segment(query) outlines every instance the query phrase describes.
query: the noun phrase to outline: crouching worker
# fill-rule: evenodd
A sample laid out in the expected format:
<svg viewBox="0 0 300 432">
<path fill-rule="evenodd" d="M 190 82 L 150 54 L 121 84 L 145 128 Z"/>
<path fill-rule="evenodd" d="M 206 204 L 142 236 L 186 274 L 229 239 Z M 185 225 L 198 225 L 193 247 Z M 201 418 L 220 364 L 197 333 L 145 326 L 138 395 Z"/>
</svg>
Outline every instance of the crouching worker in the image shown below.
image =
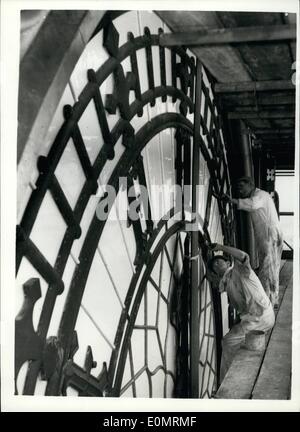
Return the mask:
<svg viewBox="0 0 300 432">
<path fill-rule="evenodd" d="M 222 344 L 222 355 L 220 377 L 222 381 L 235 355 L 243 342 L 244 342 L 246 333 L 252 330 L 256 330 L 267 331 L 273 327 L 275 320 L 273 309 L 270 300 L 265 292 L 261 283 L 257 276 L 250 266 L 249 257 L 245 252 L 235 248 L 214 243 L 209 248 L 214 251 L 221 251 L 233 257 L 233 264 L 222 255 L 216 255 L 208 261 L 208 269 L 220 278 L 219 287 L 220 292 L 226 291 L 230 302 L 240 315 L 241 321 L 233 326 L 223 339 Z"/>
</svg>

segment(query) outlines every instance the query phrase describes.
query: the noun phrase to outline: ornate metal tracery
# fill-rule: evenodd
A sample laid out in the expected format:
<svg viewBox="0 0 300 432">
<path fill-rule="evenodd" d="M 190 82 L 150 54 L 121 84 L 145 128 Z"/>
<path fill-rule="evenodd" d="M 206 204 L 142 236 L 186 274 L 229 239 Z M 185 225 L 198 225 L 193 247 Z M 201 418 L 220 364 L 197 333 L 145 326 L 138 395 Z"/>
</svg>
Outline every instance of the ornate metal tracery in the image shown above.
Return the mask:
<svg viewBox="0 0 300 432">
<path fill-rule="evenodd" d="M 82 236 L 81 222 L 90 198 L 99 191 L 99 176 L 107 163 L 116 159 L 115 146 L 121 137 L 124 148 L 107 182 L 119 192 L 119 179 L 126 176 L 129 186 L 135 182 L 148 187 L 142 153 L 153 137 L 165 130 L 171 130 L 175 139 L 175 183 L 180 186 L 191 185 L 191 152 L 190 147 L 193 125 L 186 115 L 194 112 L 195 78 L 195 62 L 184 49 L 176 47 L 171 48 L 172 86 L 167 85 L 165 48 L 159 47 L 161 85 L 155 87 L 152 47 L 158 46 L 158 35 L 153 34 L 146 28 L 143 36 L 135 38 L 132 33 L 128 33 L 128 42 L 119 48 L 119 34 L 112 21 L 104 27 L 103 43 L 110 57 L 97 71 L 90 68 L 87 72 L 88 81 L 74 106 L 66 105 L 64 109 L 64 122 L 47 156 L 39 156 L 38 163 L 39 176 L 17 230 L 17 273 L 23 259 L 27 259 L 48 284 L 37 329 L 33 329 L 32 320 L 34 304 L 41 295 L 38 277 L 24 281 L 24 305 L 16 320 L 16 380 L 21 366 L 25 361 L 30 361 L 22 394 L 33 394 L 39 376 L 47 382 L 45 395 L 66 395 L 69 386 L 77 390 L 79 395 L 96 396 L 120 396 L 130 389 L 132 396 L 137 396 L 136 383 L 144 373 L 149 387 L 149 397 L 157 396 L 153 388 L 154 377 L 164 373 L 163 397 L 188 396 L 189 353 L 188 338 L 190 314 L 189 295 L 190 251 L 189 236 L 184 231 L 184 213 L 174 222 L 175 210 L 170 210 L 167 217 L 157 224 L 152 219 L 150 201 L 148 205 L 150 218 L 144 227 L 141 221 L 128 220 L 128 226 L 132 228 L 136 245 L 133 274 L 124 301 L 119 296 L 121 311 L 114 340 L 110 341 L 111 353 L 109 364 L 93 357 L 92 347 L 88 346 L 83 367 L 73 360 L 79 345 L 75 327 L 94 257 L 99 251 L 99 245 L 106 223 L 94 214 L 83 242 L 71 281 L 57 335 L 48 335 L 51 318 L 57 297 L 65 290 L 63 276 L 74 241 Z M 199 315 L 199 334 L 200 342 L 199 363 L 201 383 L 199 397 L 210 397 L 216 385 L 221 327 L 220 313 L 215 314 L 214 309 L 220 310 L 220 298 L 212 292 L 205 276 L 205 239 L 209 239 L 214 213 L 219 212 L 225 242 L 229 242 L 233 232 L 232 210 L 217 198 L 230 188 L 219 118 L 206 86 L 202 82 L 204 113 L 201 117 L 200 144 L 201 154 L 209 172 L 209 186 L 207 190 L 204 220 L 199 240 L 203 255 L 199 263 L 201 278 L 199 285 L 200 310 Z M 66 229 L 54 265 L 50 264 L 42 250 L 35 245 L 30 236 L 45 196 L 49 191 L 66 225 Z M 72 141 L 85 176 L 85 181 L 73 210 L 56 174 L 56 170 L 64 153 Z M 93 102 L 102 134 L 103 144 L 94 162 L 90 160 L 78 122 L 91 101 Z M 168 97 L 179 104 L 179 113 L 162 113 L 145 123 L 137 133 L 130 122 L 136 116 L 141 117 L 147 106 L 167 102 Z M 138 332 L 143 333 L 144 364 L 136 370 L 133 358 L 132 336 Z M 144 50 L 147 64 L 148 90 L 142 93 L 137 55 L 138 50 Z M 149 339 L 155 337 L 162 362 L 153 370 L 149 365 Z M 151 289 L 157 297 L 155 322 L 149 323 L 147 316 L 147 294 Z M 111 74 L 114 80 L 114 91 L 104 96 L 100 90 L 102 84 Z M 106 115 L 119 113 L 119 119 L 111 130 L 108 124 Z M 169 269 L 170 279 L 163 293 L 162 267 Z M 131 71 L 125 75 L 122 62 L 130 58 Z M 137 319 L 142 303 L 144 307 L 143 324 L 138 323 Z M 97 376 L 92 372 L 100 361 L 101 369 Z M 130 377 L 123 375 L 127 361 L 129 365 Z M 157 264 L 160 269 L 158 279 L 153 276 Z M 168 345 L 170 333 L 173 338 L 172 350 Z M 163 307 L 165 315 L 163 320 L 158 320 Z M 134 101 L 130 103 L 130 92 L 134 92 Z M 139 198 L 128 197 L 129 203 Z M 170 348 L 172 352 L 172 361 L 168 358 Z"/>
</svg>

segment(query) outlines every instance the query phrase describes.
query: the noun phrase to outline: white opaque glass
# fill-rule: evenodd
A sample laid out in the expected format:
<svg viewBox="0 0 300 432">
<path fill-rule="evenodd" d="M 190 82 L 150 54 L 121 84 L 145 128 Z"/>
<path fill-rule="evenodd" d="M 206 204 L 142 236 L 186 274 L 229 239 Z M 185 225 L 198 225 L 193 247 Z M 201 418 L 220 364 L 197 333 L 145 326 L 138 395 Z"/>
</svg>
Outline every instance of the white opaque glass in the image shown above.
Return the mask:
<svg viewBox="0 0 300 432">
<path fill-rule="evenodd" d="M 125 397 L 131 398 L 133 397 L 133 393 L 132 386 L 131 386 L 120 396 Z"/>
<path fill-rule="evenodd" d="M 140 22 L 140 26 L 141 36 L 144 32 L 144 27 L 148 27 L 152 35 L 153 34 L 158 34 L 158 32 L 159 28 L 163 28 L 163 23 L 161 19 L 151 11 L 140 10 L 139 12 L 138 10 L 138 15 Z"/>
<path fill-rule="evenodd" d="M 166 75 L 166 85 L 168 86 L 172 86 L 172 72 L 171 55 L 171 50 L 167 48 L 165 48 L 165 57 Z"/>
<path fill-rule="evenodd" d="M 153 395 L 158 398 L 163 398 L 164 396 L 164 388 L 165 374 L 163 370 L 160 370 L 156 372 L 156 374 L 151 377 L 152 381 L 152 385 Z"/>
<path fill-rule="evenodd" d="M 169 375 L 167 375 L 166 378 L 166 396 L 167 398 L 171 398 L 174 397 L 174 393 L 173 395 L 174 389 L 174 382 L 173 378 Z"/>
<path fill-rule="evenodd" d="M 113 280 L 119 295 L 123 303 L 124 303 L 126 296 L 133 274 L 126 250 L 119 223 L 115 220 L 108 220 L 105 225 L 99 244 L 99 248 L 106 266 Z M 115 271 L 116 267 L 115 267 L 118 262 L 118 271 Z M 111 211 L 115 211 L 113 207 Z"/>
<path fill-rule="evenodd" d="M 158 340 L 156 332 L 153 330 L 148 332 L 148 366 L 150 371 L 153 372 L 157 366 L 162 365 L 163 363 Z"/>
<path fill-rule="evenodd" d="M 72 139 L 70 139 L 56 168 L 55 174 L 60 185 L 72 209 L 74 209 L 76 203 L 86 179 L 86 177 Z"/>
<path fill-rule="evenodd" d="M 143 397 L 148 398 L 150 395 L 149 382 L 146 371 L 144 371 L 138 378 L 136 382 L 136 387 L 137 397 Z"/>
<path fill-rule="evenodd" d="M 145 331 L 143 330 L 137 329 L 139 330 L 134 330 L 132 333 L 131 339 L 132 355 L 133 360 L 134 374 L 136 374 L 141 368 L 145 366 Z"/>
<path fill-rule="evenodd" d="M 42 380 L 41 378 L 41 374 L 39 374 L 38 378 L 36 383 L 35 392 L 34 394 L 38 396 L 39 395 L 44 396 L 45 394 L 46 389 L 47 385 L 47 380 Z"/>
<path fill-rule="evenodd" d="M 84 143 L 91 162 L 93 164 L 103 145 L 103 139 L 101 130 L 95 107 L 94 101 L 91 101 L 86 108 L 78 122 L 78 125 L 81 132 Z"/>
<path fill-rule="evenodd" d="M 154 326 L 156 324 L 157 310 L 158 295 L 157 291 L 150 282 L 147 285 L 147 307 L 148 321 L 148 325 Z"/>
<path fill-rule="evenodd" d="M 174 327 L 171 325 L 169 325 L 168 328 L 166 343 L 166 354 L 165 352 L 166 358 L 166 363 L 167 369 L 173 371 L 173 373 L 175 369 L 175 365 L 176 345 L 176 333 Z"/>
<path fill-rule="evenodd" d="M 109 59 L 109 55 L 106 50 L 103 46 L 103 30 L 93 37 L 86 46 L 75 67 L 72 73 L 70 81 L 73 90 L 77 99 L 80 94 L 85 86 L 88 82 L 87 73 L 88 69 L 94 69 L 96 72 L 104 62 Z"/>
<path fill-rule="evenodd" d="M 129 31 L 133 33 L 134 37 L 135 37 L 139 36 L 138 17 L 138 11 L 132 10 L 133 11 L 126 12 L 113 20 L 114 27 L 115 27 L 119 34 L 119 47 L 120 47 L 128 41 L 127 36 L 127 34 Z"/>
<path fill-rule="evenodd" d="M 202 343 L 200 354 L 199 360 L 203 363 L 205 363 L 206 359 L 206 357 L 208 346 L 208 337 L 204 336 L 202 340 L 201 339 L 200 344 Z"/>
<path fill-rule="evenodd" d="M 121 392 L 122 394 L 122 389 L 133 379 L 134 375 L 132 372 L 130 362 L 130 360 L 129 351 L 126 358 L 126 360 L 123 374 L 122 381 Z M 131 388 L 132 388 L 132 386 L 128 387 Z"/>
<path fill-rule="evenodd" d="M 146 54 L 145 49 L 140 49 L 136 51 L 137 62 L 138 64 L 139 76 L 140 84 L 141 94 L 145 93 L 149 88 L 148 74 L 147 67 Z M 144 109 L 147 110 L 146 106 Z"/>
<path fill-rule="evenodd" d="M 79 392 L 75 389 L 69 386 L 66 390 L 67 396 L 71 396 L 75 397 L 73 396 L 77 397 Z"/>
<path fill-rule="evenodd" d="M 169 323 L 168 308 L 165 302 L 161 299 L 160 298 L 159 307 L 159 314 L 158 327 L 160 339 L 162 346 L 164 352 L 165 350 L 165 344 L 167 331 L 167 327 L 170 325 Z"/>
<path fill-rule="evenodd" d="M 160 286 L 162 294 L 168 299 L 170 289 L 173 285 L 174 283 L 174 278 L 172 275 L 171 269 L 166 255 L 164 252 L 163 265 L 163 269 Z"/>
<path fill-rule="evenodd" d="M 141 302 L 139 307 L 137 316 L 135 321 L 135 325 L 145 325 L 145 321 L 144 304 L 144 295 L 141 300 Z"/>
<path fill-rule="evenodd" d="M 91 346 L 93 355 L 93 359 L 97 362 L 97 366 L 91 370 L 91 375 L 98 376 L 101 371 L 103 367 L 103 362 L 105 362 L 109 365 L 110 358 L 112 350 L 97 329 L 83 310 L 84 309 L 80 308 L 75 328 L 78 338 L 79 347 L 78 351 L 74 354 L 74 362 L 82 367 L 84 366 L 85 358 L 88 346 Z"/>
<path fill-rule="evenodd" d="M 122 310 L 119 300 L 113 286 L 112 282 L 109 277 L 108 273 L 97 251 L 96 251 L 83 295 L 82 302 L 85 307 L 103 333 L 105 334 L 111 343 L 113 343 Z"/>
<path fill-rule="evenodd" d="M 50 193 L 47 191 L 41 205 L 30 236 L 31 240 L 44 256 L 51 265 L 54 266 L 67 226 L 59 210 Z"/>
<path fill-rule="evenodd" d="M 81 231 L 81 235 L 79 239 L 75 239 L 72 246 L 71 251 L 72 254 L 76 261 L 77 260 L 78 260 L 83 243 L 86 237 L 87 232 L 89 228 L 96 211 L 97 206 L 99 201 L 99 197 L 92 195 L 89 199 L 81 219 L 80 223 Z"/>
</svg>

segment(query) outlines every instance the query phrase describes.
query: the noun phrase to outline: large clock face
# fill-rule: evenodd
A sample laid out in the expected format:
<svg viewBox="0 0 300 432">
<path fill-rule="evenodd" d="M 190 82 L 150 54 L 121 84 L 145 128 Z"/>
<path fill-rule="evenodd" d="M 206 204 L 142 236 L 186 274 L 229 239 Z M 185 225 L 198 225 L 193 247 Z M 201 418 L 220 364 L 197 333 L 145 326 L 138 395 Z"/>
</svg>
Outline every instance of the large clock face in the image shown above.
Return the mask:
<svg viewBox="0 0 300 432">
<path fill-rule="evenodd" d="M 37 171 L 29 185 L 28 199 L 24 197 L 17 233 L 17 312 L 24 305 L 16 320 L 16 388 L 18 393 L 29 394 L 152 397 L 188 396 L 188 373 L 190 350 L 190 321 L 195 318 L 198 323 L 199 351 L 199 397 L 210 397 L 216 387 L 220 338 L 225 321 L 221 316 L 223 299 L 214 294 L 206 277 L 205 251 L 200 252 L 198 289 L 199 310 L 196 318 L 191 316 L 190 299 L 190 234 L 187 228 L 191 192 L 197 185 L 200 238 L 219 242 L 228 241 L 232 226 L 232 212 L 217 199 L 220 193 L 228 191 L 229 183 L 220 124 L 204 70 L 201 91 L 203 95 L 202 105 L 199 185 L 194 184 L 191 176 L 194 97 L 195 91 L 195 63 L 192 55 L 183 49 L 158 47 L 158 36 L 164 25 L 154 14 L 132 11 L 106 24 L 90 42 L 74 71 L 60 103 L 46 142 L 37 160 Z M 148 24 L 150 28 L 142 29 L 141 23 Z M 29 343 L 24 346 L 24 336 Z"/>
</svg>

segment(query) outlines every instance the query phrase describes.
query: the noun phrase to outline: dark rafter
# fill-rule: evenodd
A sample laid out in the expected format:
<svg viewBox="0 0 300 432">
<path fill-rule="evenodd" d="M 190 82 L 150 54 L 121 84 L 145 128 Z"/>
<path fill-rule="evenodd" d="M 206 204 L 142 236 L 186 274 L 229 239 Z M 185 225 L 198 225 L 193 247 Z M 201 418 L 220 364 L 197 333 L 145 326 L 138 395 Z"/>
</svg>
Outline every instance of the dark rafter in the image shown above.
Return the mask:
<svg viewBox="0 0 300 432">
<path fill-rule="evenodd" d="M 189 46 L 212 45 L 216 45 L 232 43 L 245 43 L 257 41 L 291 40 L 296 39 L 296 25 L 285 25 L 257 26 L 252 26 L 231 28 L 209 29 L 202 29 L 198 31 L 188 32 L 181 32 L 161 34 L 159 40 L 161 46 L 171 46 L 180 45 Z"/>
<path fill-rule="evenodd" d="M 256 81 L 242 82 L 222 83 L 216 84 L 214 89 L 216 93 L 230 93 L 234 92 L 257 91 L 263 91 L 286 90 L 295 90 L 295 86 L 291 80 L 273 80 L 271 81 Z"/>
<path fill-rule="evenodd" d="M 261 111 L 251 111 L 229 112 L 228 114 L 228 118 L 231 119 L 268 119 L 273 118 L 277 119 L 294 118 L 295 116 L 295 111 L 293 110 L 284 110 L 279 111 L 271 110 L 265 110 Z"/>
</svg>

